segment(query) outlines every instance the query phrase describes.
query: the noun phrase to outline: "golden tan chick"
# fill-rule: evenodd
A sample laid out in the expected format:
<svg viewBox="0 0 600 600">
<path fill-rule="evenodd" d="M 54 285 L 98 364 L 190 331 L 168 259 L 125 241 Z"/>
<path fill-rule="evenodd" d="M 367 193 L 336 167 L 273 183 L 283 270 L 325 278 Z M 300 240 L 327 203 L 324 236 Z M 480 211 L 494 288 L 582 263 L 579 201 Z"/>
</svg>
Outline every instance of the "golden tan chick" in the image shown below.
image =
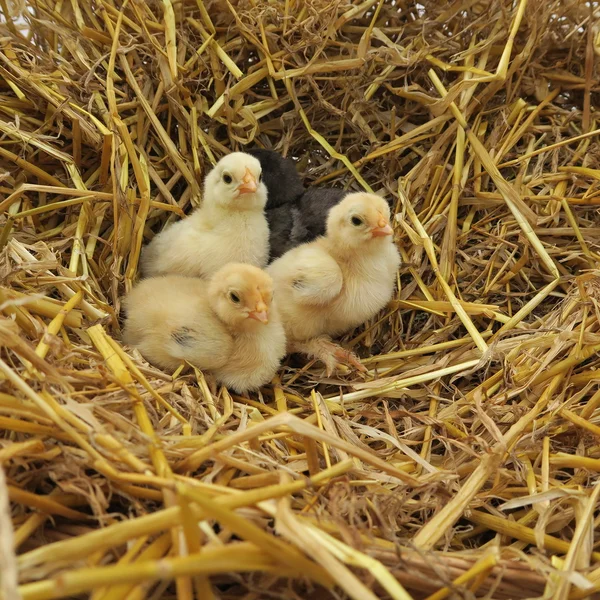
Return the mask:
<svg viewBox="0 0 600 600">
<path fill-rule="evenodd" d="M 123 339 L 126 343 L 137 348 L 148 361 L 159 367 L 174 370 L 186 361 L 203 370 L 211 371 L 219 382 L 239 393 L 254 390 L 267 383 L 273 378 L 286 351 L 285 333 L 277 308 L 273 300 L 273 281 L 267 273 L 251 265 L 231 263 L 217 271 L 210 281 L 173 275 L 146 279 L 139 283 L 124 300 L 127 316 Z"/>
<path fill-rule="evenodd" d="M 188 217 L 165 228 L 143 249 L 141 257 L 142 275 L 146 277 L 175 274 L 193 277 L 209 277 L 223 266 L 231 262 L 239 262 L 251 264 L 261 268 L 267 264 L 269 252 L 269 232 L 265 212 L 267 190 L 262 180 L 262 169 L 259 161 L 248 154 L 236 152 L 223 157 L 209 173 L 205 180 L 203 204 Z"/>
<path fill-rule="evenodd" d="M 331 209 L 328 217 L 326 235 L 312 242 L 294 248 L 272 263 L 267 270 L 273 278 L 281 315 L 286 331 L 289 351 L 304 353 L 324 361 L 329 373 L 339 361 L 362 368 L 355 356 L 329 341 L 328 336 L 338 336 L 367 321 L 385 306 L 393 294 L 400 257 L 392 237 L 393 231 L 390 225 L 390 210 L 386 201 L 376 195 L 364 193 L 351 193 Z"/>
</svg>

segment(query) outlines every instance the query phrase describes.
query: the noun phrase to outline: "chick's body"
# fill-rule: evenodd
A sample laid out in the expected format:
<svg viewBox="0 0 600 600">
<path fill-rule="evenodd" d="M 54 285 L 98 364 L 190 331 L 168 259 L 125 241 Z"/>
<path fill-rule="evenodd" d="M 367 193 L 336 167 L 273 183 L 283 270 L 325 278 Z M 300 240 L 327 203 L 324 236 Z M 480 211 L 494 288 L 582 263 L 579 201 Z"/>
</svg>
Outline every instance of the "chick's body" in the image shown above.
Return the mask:
<svg viewBox="0 0 600 600">
<path fill-rule="evenodd" d="M 233 153 L 223 158 L 208 175 L 206 179 L 203 205 L 187 218 L 171 225 L 155 236 L 142 253 L 141 262 L 142 274 L 147 277 L 172 274 L 177 274 L 192 277 L 209 277 L 226 264 L 232 262 L 242 262 L 264 268 L 268 260 L 269 250 L 269 234 L 268 225 L 264 212 L 268 192 L 261 178 L 261 168 L 258 159 L 243 153 Z"/>
<path fill-rule="evenodd" d="M 207 282 L 200 279 L 171 275 L 142 280 L 127 296 L 124 304 L 127 316 L 123 338 L 126 343 L 137 347 L 148 361 L 160 367 L 175 370 L 185 360 L 200 367 L 211 370 L 225 365 L 233 350 L 233 339 L 224 323 L 215 317 L 207 296 Z"/>
<path fill-rule="evenodd" d="M 142 255 L 142 272 L 144 276 L 154 276 L 172 274 L 177 274 L 189 277 L 209 277 L 221 267 L 230 262 L 244 262 L 259 267 L 264 267 L 268 259 L 268 225 L 263 214 L 227 211 L 220 208 L 207 206 L 199 209 L 184 220 L 174 223 L 155 237 Z"/>
<path fill-rule="evenodd" d="M 393 293 L 396 273 L 399 263 L 397 252 L 388 246 L 381 254 L 334 258 L 335 250 L 324 239 L 293 249 L 286 255 L 292 263 L 276 262 L 268 269 L 278 283 L 277 291 L 281 297 L 282 313 L 288 335 L 293 339 L 301 341 L 320 335 L 338 336 L 362 324 L 381 310 L 390 299 Z M 289 287 L 281 288 L 278 284 L 286 280 Z M 293 263 L 300 265 L 292 272 Z"/>
<path fill-rule="evenodd" d="M 240 393 L 254 390 L 272 379 L 285 353 L 286 343 L 284 329 L 277 309 L 272 300 L 272 280 L 265 272 L 250 265 L 233 263 L 217 271 L 210 282 L 199 279 L 173 275 L 146 279 L 139 283 L 124 300 L 127 317 L 124 333 L 124 342 L 136 347 L 147 360 L 159 367 L 174 370 L 186 361 L 201 369 L 211 371 L 218 382 Z"/>
<path fill-rule="evenodd" d="M 257 390 L 261 386 L 271 381 L 275 375 L 286 352 L 286 337 L 278 314 L 275 322 L 265 326 L 263 331 L 258 334 L 240 333 L 235 340 L 235 347 L 228 361 L 222 366 L 213 370 L 214 375 L 219 382 L 240 393 Z"/>
<path fill-rule="evenodd" d="M 314 340 L 320 336 L 338 336 L 365 322 L 381 310 L 392 297 L 400 258 L 391 236 L 392 230 L 389 224 L 389 207 L 384 200 L 371 194 L 356 193 L 348 195 L 330 211 L 327 223 L 327 235 L 313 242 L 291 249 L 267 268 L 274 280 L 281 312 L 291 350 L 302 351 L 322 359 L 330 368 L 332 363 L 323 344 Z"/>
</svg>

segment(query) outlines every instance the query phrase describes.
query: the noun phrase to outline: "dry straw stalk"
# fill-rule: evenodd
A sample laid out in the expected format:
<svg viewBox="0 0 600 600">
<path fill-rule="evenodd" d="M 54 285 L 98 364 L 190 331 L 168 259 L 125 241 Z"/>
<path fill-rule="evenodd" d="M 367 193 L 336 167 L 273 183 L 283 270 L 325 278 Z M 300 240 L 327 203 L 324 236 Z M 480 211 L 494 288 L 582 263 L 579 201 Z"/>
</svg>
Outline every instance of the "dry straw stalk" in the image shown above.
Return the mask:
<svg viewBox="0 0 600 600">
<path fill-rule="evenodd" d="M 0 0 L 0 591 L 2 599 L 87 598 L 94 600 L 289 598 L 436 599 L 460 597 L 577 599 L 600 597 L 597 506 L 600 465 L 600 229 L 597 212 L 600 202 L 598 44 L 599 8 L 582 0 L 507 0 L 398 2 L 394 0 L 151 0 Z M 141 247 L 160 229 L 202 203 L 202 177 L 221 156 L 246 145 L 273 148 L 295 159 L 307 183 L 379 192 L 395 201 L 395 239 L 403 258 L 395 297 L 381 314 L 343 339 L 370 369 L 364 376 L 348 371 L 327 380 L 320 365 L 289 357 L 274 382 L 248 398 L 231 395 L 198 369 L 163 374 L 121 343 L 121 297 L 136 281 Z"/>
</svg>

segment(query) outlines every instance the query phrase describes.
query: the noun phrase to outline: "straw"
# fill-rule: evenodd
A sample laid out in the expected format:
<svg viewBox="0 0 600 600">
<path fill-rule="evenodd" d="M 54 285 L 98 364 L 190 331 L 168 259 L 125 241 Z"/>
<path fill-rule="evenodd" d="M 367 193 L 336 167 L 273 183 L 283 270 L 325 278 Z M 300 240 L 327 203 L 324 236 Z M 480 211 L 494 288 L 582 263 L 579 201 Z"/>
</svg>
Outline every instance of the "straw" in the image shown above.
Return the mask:
<svg viewBox="0 0 600 600">
<path fill-rule="evenodd" d="M 597 501 L 600 466 L 600 256 L 598 138 L 596 8 L 581 2 L 386 2 L 381 0 L 236 2 L 0 0 L 0 463 L 5 479 L 0 485 L 3 597 L 115 600 L 288 597 L 309 598 L 584 598 L 600 590 Z M 358 355 L 369 372 L 341 371 L 328 378 L 320 362 L 287 357 L 273 382 L 250 394 L 236 395 L 196 367 L 163 373 L 122 342 L 122 296 L 138 281 L 141 249 L 155 234 L 202 203 L 202 180 L 222 155 L 249 147 L 271 148 L 294 160 L 306 186 L 375 191 L 391 201 L 395 242 L 402 256 L 394 295 L 379 315 L 335 340 Z"/>
<path fill-rule="evenodd" d="M 20 600 L 20 595 L 18 589 L 18 572 L 14 548 L 12 525 L 10 515 L 9 495 L 7 492 L 6 479 L 3 468 L 0 466 L 0 543 L 2 550 L 0 553 L 0 588 L 3 600 Z"/>
</svg>

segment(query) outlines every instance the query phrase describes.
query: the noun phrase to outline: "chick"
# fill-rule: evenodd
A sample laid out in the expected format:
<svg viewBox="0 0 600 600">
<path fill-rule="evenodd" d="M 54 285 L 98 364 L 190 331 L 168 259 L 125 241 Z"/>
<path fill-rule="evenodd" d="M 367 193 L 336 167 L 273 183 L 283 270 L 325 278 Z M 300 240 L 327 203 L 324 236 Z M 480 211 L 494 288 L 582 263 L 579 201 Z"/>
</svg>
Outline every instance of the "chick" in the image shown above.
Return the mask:
<svg viewBox="0 0 600 600">
<path fill-rule="evenodd" d="M 273 279 L 290 352 L 301 352 L 322 360 L 331 374 L 337 363 L 346 363 L 358 368 L 362 367 L 355 356 L 330 341 L 329 336 L 338 336 L 365 322 L 381 310 L 392 297 L 400 257 L 392 238 L 393 231 L 390 225 L 390 208 L 385 200 L 373 194 L 351 193 L 330 210 L 327 220 L 326 235 L 310 243 L 294 248 L 272 263 L 267 270 Z"/>
<path fill-rule="evenodd" d="M 127 316 L 123 336 L 125 343 L 136 347 L 147 360 L 159 367 L 174 370 L 186 361 L 201 369 L 212 372 L 218 382 L 239 393 L 255 390 L 273 378 L 286 351 L 286 338 L 278 310 L 273 300 L 273 281 L 266 272 L 248 264 L 230 263 L 216 272 L 209 281 L 174 275 L 145 279 L 136 286 L 125 299 L 124 304 Z"/>
<path fill-rule="evenodd" d="M 262 180 L 261 162 L 246 153 L 234 152 L 222 158 L 206 177 L 203 205 L 188 217 L 167 227 L 154 238 L 144 249 L 141 256 L 141 270 L 144 277 L 173 274 L 195 277 L 209 277 L 226 264 L 232 262 L 248 263 L 263 268 L 268 261 L 269 247 L 269 231 L 264 211 L 267 199 L 267 189 Z"/>
</svg>

